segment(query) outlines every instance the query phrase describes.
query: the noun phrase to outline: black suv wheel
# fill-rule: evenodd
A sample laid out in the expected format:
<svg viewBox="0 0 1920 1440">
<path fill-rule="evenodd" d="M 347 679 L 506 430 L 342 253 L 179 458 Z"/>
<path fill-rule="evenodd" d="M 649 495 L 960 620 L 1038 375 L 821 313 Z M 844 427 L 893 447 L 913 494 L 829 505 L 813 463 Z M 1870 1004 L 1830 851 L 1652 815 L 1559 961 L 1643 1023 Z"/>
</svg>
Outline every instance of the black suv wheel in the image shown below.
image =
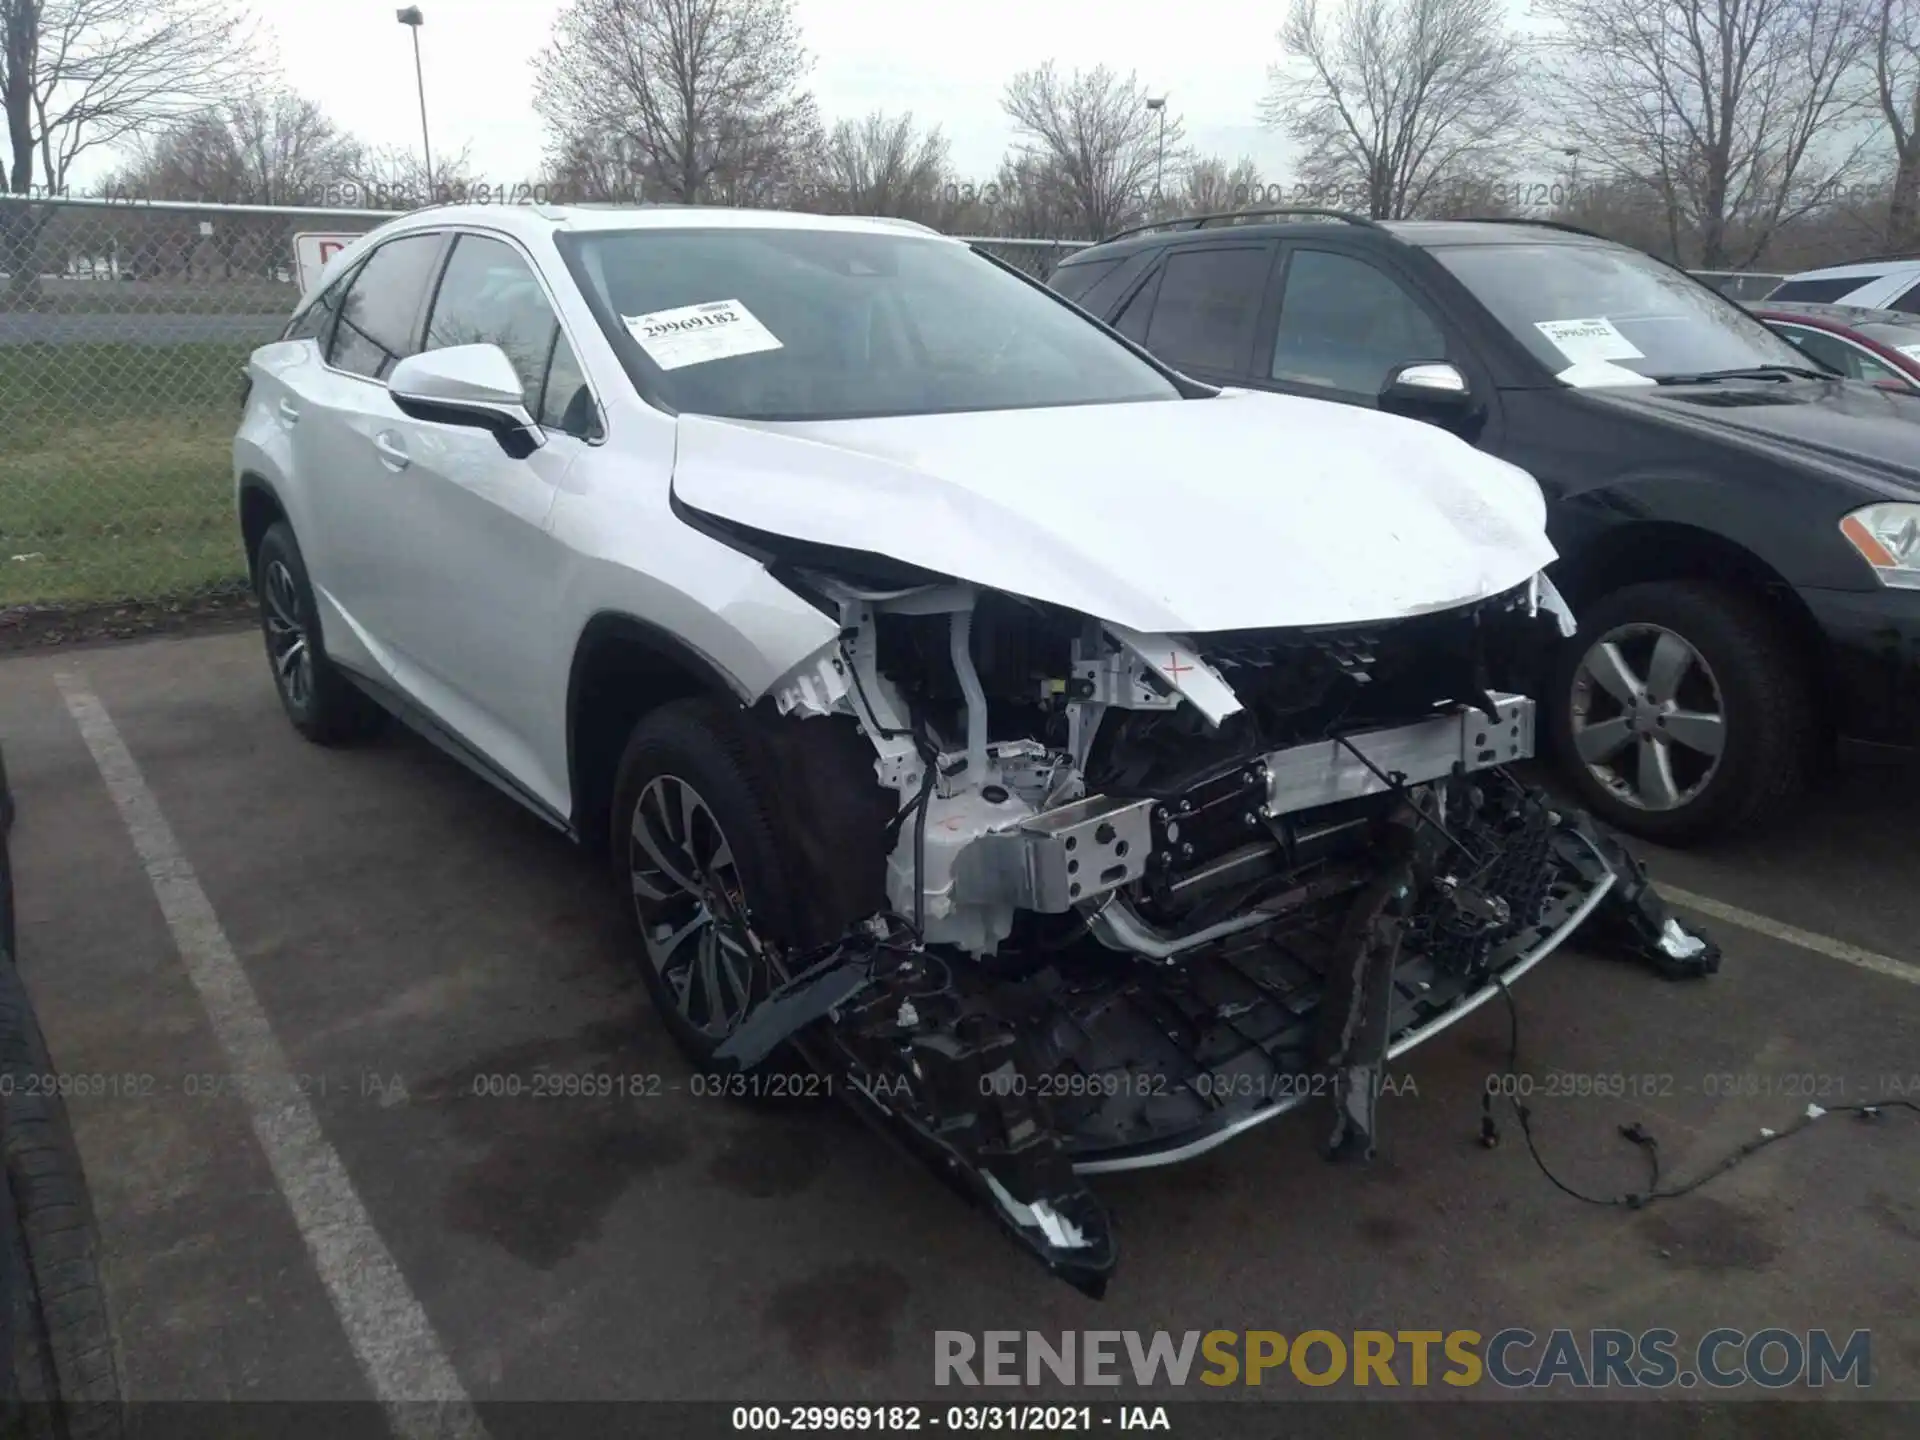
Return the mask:
<svg viewBox="0 0 1920 1440">
<path fill-rule="evenodd" d="M 1616 828 L 1662 843 L 1682 845 L 1765 823 L 1799 798 L 1811 766 L 1815 733 L 1812 701 L 1804 668 L 1780 626 L 1758 598 L 1720 585 L 1690 581 L 1634 584 L 1581 609 L 1579 634 L 1560 657 L 1554 697 L 1553 738 L 1562 766 L 1588 807 Z"/>
</svg>

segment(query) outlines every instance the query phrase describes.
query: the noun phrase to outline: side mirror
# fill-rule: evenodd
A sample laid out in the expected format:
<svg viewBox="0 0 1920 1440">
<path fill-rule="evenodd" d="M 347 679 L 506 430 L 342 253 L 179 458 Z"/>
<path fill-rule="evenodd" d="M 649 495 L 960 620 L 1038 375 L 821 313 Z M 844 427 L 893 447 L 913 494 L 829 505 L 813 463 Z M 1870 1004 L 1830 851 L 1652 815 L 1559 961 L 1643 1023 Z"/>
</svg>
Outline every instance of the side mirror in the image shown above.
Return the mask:
<svg viewBox="0 0 1920 1440">
<path fill-rule="evenodd" d="M 1396 367 L 1390 374 L 1378 397 L 1382 408 L 1416 407 L 1460 412 L 1470 408 L 1473 399 L 1467 380 L 1458 368 L 1447 362 L 1417 362 Z"/>
<path fill-rule="evenodd" d="M 1465 436 L 1481 413 L 1464 374 L 1452 363 L 1428 361 L 1399 365 L 1391 371 L 1376 400 L 1381 411 L 1436 424 Z"/>
<path fill-rule="evenodd" d="M 388 377 L 387 387 L 397 407 L 405 414 L 420 420 L 485 429 L 494 434 L 509 454 L 520 459 L 545 442 L 545 434 L 524 404 L 522 384 L 508 356 L 499 346 L 490 343 L 455 346 L 412 355 L 398 362 Z"/>
</svg>

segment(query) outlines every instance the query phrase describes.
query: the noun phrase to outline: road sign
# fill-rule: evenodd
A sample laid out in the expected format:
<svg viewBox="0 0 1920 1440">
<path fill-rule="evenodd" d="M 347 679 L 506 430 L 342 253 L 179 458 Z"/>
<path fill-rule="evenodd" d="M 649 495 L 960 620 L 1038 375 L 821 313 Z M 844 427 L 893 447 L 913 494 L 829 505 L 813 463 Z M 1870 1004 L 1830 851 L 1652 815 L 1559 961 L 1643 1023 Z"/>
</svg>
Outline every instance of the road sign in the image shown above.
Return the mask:
<svg viewBox="0 0 1920 1440">
<path fill-rule="evenodd" d="M 306 292 L 317 279 L 326 263 L 337 253 L 361 237 L 359 233 L 301 233 L 294 236 L 295 263 L 298 283 L 302 293 Z"/>
</svg>

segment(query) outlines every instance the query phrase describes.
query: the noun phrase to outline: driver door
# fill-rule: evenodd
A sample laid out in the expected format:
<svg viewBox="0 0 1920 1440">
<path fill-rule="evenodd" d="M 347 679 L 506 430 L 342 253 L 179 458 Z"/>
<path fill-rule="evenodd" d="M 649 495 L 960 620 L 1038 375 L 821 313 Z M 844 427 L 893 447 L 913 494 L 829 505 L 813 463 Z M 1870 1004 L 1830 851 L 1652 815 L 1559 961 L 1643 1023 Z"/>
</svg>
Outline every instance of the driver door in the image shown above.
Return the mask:
<svg viewBox="0 0 1920 1440">
<path fill-rule="evenodd" d="M 569 471 L 601 436 L 599 412 L 545 284 L 527 255 L 503 236 L 463 230 L 455 235 L 426 318 L 420 352 L 480 343 L 497 345 L 506 353 L 523 385 L 523 402 L 545 432 L 545 442 L 523 458 L 511 457 L 492 434 L 478 428 L 401 416 L 389 428 L 381 454 L 397 495 L 394 542 L 408 553 L 414 576 L 405 610 L 393 618 L 393 643 L 416 667 L 415 683 L 430 708 L 509 780 L 556 816 L 569 811 L 568 777 L 551 769 L 553 757 L 564 756 L 563 716 L 568 648 L 557 632 L 558 604 L 565 589 L 565 554 L 549 528 L 556 496 Z"/>
</svg>

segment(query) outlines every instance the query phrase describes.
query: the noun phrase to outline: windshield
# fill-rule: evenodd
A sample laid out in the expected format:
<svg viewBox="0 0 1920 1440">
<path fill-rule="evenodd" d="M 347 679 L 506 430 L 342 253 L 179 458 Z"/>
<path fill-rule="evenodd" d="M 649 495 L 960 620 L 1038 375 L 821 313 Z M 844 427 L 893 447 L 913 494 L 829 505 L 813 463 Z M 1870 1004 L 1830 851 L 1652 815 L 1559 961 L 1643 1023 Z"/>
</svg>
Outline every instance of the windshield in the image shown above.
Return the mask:
<svg viewBox="0 0 1920 1440">
<path fill-rule="evenodd" d="M 1437 247 L 1431 251 L 1559 380 L 1577 387 L 1644 383 L 1668 377 L 1772 366 L 1810 369 L 1805 358 L 1741 308 L 1695 280 L 1639 252 L 1616 246 L 1546 243 Z"/>
<path fill-rule="evenodd" d="M 930 236 L 769 227 L 762 229 L 649 230 L 582 234 L 565 241 L 571 264 L 637 387 L 677 411 L 744 419 L 797 421 L 1177 399 L 1180 393 L 1167 377 L 1064 304 L 957 243 Z"/>
</svg>

